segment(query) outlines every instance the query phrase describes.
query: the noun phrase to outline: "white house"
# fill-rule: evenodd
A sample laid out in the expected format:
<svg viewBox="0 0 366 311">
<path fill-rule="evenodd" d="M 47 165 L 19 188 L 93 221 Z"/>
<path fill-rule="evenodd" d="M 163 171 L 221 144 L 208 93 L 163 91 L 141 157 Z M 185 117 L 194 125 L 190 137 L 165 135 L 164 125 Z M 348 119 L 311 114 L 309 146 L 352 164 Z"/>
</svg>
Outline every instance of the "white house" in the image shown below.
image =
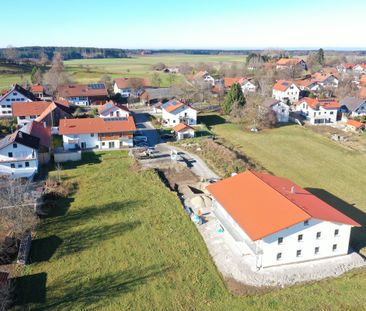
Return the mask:
<svg viewBox="0 0 366 311">
<path fill-rule="evenodd" d="M 337 118 L 338 112 L 341 107 L 339 103 L 334 99 L 324 99 L 302 98 L 297 104 L 296 102 L 295 110 L 303 116 L 308 120 L 309 120 L 311 124 L 315 125 L 328 124 L 333 124 L 337 122 Z"/>
<path fill-rule="evenodd" d="M 314 74 L 313 74 L 312 78 L 322 87 L 327 88 L 337 88 L 339 84 L 339 80 L 338 79 L 335 75 L 331 74 L 321 73 L 322 72 L 318 72 Z"/>
<path fill-rule="evenodd" d="M 212 85 L 213 87 L 215 84 L 215 79 L 206 71 L 200 71 L 194 75 L 194 79 L 197 80 L 201 80 L 206 82 Z"/>
<path fill-rule="evenodd" d="M 105 84 L 101 83 L 92 83 L 90 84 L 73 84 L 61 85 L 57 87 L 57 92 L 59 97 L 68 101 L 73 105 L 82 106 L 97 105 L 101 104 L 106 101 L 109 95 Z"/>
<path fill-rule="evenodd" d="M 366 99 L 362 99 L 355 97 L 346 97 L 340 102 L 341 108 L 342 111 L 349 114 L 353 117 L 357 117 L 366 115 Z"/>
<path fill-rule="evenodd" d="M 300 89 L 296 86 L 296 84 L 291 81 L 285 80 L 280 80 L 274 85 L 273 90 L 272 97 L 278 100 L 285 102 L 289 101 L 292 105 L 293 104 L 299 100 Z"/>
<path fill-rule="evenodd" d="M 0 175 L 11 176 L 15 178 L 31 178 L 38 172 L 38 153 L 37 151 L 39 147 L 40 139 L 18 130 L 12 134 L 7 136 L 0 141 Z"/>
<path fill-rule="evenodd" d="M 351 228 L 360 224 L 348 217 L 304 189 L 287 179 L 253 171 L 245 172 L 209 185 L 206 189 L 211 193 L 213 200 L 214 212 L 224 227 L 233 237 L 238 248 L 243 248 L 243 242 L 249 247 L 253 260 L 253 270 L 275 266 L 329 258 L 348 254 Z"/>
<path fill-rule="evenodd" d="M 17 124 L 21 126 L 22 126 L 34 120 L 42 114 L 43 112 L 51 103 L 46 101 L 35 101 L 33 102 L 14 102 L 13 105 L 12 115 L 17 118 Z"/>
<path fill-rule="evenodd" d="M 130 112 L 128 108 L 126 106 L 122 105 L 118 105 L 111 101 L 109 101 L 103 105 L 98 108 L 98 113 L 100 118 L 127 118 L 130 116 Z"/>
<path fill-rule="evenodd" d="M 197 111 L 188 105 L 176 100 L 171 100 L 161 105 L 163 125 L 168 126 L 174 126 L 180 123 L 184 123 L 188 125 L 196 125 L 197 121 Z"/>
<path fill-rule="evenodd" d="M 59 134 L 63 136 L 63 144 L 64 150 L 81 149 L 114 149 L 128 147 L 133 147 L 133 133 L 136 129 L 132 115 L 127 118 L 113 119 L 105 118 L 95 118 L 73 119 L 60 119 Z"/>
<path fill-rule="evenodd" d="M 248 78 L 242 77 L 225 77 L 223 80 L 225 89 L 229 89 L 233 86 L 232 85 L 236 83 L 240 85 L 242 90 L 244 94 L 253 93 L 256 91 L 256 86 L 253 80 Z"/>
<path fill-rule="evenodd" d="M 312 78 L 304 78 L 306 79 L 302 79 L 294 81 L 294 82 L 298 88 L 302 91 L 311 91 L 316 92 L 319 90 L 320 86 L 316 80 Z"/>
<path fill-rule="evenodd" d="M 355 64 L 351 63 L 345 63 L 343 64 L 342 64 L 338 66 L 337 67 L 338 72 L 341 73 L 353 73 L 353 69 L 355 66 Z"/>
<path fill-rule="evenodd" d="M 173 131 L 175 132 L 176 138 L 178 140 L 186 139 L 187 138 L 192 138 L 195 136 L 195 132 L 194 128 L 193 128 L 188 125 L 183 123 L 180 123 L 173 127 Z"/>
<path fill-rule="evenodd" d="M 281 123 L 285 123 L 289 122 L 289 117 L 290 107 L 285 103 L 276 99 L 268 98 L 263 102 L 264 107 L 268 108 L 274 111 L 276 115 L 277 121 L 277 122 Z"/>
<path fill-rule="evenodd" d="M 126 98 L 130 96 L 132 92 L 135 92 L 134 96 L 139 96 L 143 93 L 145 88 L 151 87 L 151 82 L 148 80 L 140 78 L 118 78 L 114 80 L 113 88 L 115 94 L 121 94 L 122 97 Z"/>
<path fill-rule="evenodd" d="M 1 95 L 0 93 L 0 117 L 11 117 L 12 115 L 12 104 L 15 102 L 29 102 L 36 101 L 37 99 L 32 93 L 26 90 L 20 86 L 16 84 L 10 89 L 10 90 L 3 94 Z"/>
<path fill-rule="evenodd" d="M 363 64 L 358 64 L 353 67 L 353 71 L 358 75 L 361 75 L 366 74 L 366 63 L 361 63 Z"/>
</svg>

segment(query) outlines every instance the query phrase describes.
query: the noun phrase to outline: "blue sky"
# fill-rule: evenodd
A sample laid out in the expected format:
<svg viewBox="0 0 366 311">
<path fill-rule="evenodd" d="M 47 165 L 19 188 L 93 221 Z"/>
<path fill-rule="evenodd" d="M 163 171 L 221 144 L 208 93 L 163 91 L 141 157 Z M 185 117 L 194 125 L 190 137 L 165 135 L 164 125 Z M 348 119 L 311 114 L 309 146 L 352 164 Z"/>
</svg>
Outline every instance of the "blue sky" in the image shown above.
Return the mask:
<svg viewBox="0 0 366 311">
<path fill-rule="evenodd" d="M 350 0 L 346 1 L 330 0 L 276 0 L 154 0 L 22 0 L 0 0 L 1 13 L 0 24 L 0 47 L 37 45 L 46 46 L 82 46 L 128 48 L 221 48 L 226 49 L 239 48 L 366 48 L 366 40 L 363 34 L 366 5 L 366 0 Z"/>
</svg>

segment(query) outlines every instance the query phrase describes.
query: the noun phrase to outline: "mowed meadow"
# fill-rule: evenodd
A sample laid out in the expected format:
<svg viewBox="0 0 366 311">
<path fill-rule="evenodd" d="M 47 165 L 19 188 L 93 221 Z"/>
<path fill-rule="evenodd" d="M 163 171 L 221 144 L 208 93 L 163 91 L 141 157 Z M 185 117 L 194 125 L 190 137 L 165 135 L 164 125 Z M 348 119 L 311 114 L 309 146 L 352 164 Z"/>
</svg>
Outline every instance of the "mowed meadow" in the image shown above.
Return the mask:
<svg viewBox="0 0 366 311">
<path fill-rule="evenodd" d="M 361 310 L 365 306 L 366 271 L 354 271 L 337 278 L 273 291 L 269 293 L 242 297 L 235 296 L 230 293 L 215 266 L 199 233 L 184 211 L 176 195 L 165 187 L 153 170 L 141 171 L 125 151 L 83 153 L 83 161 L 63 166 L 62 178 L 75 185 L 75 192 L 69 198 L 58 201 L 53 216 L 42 220 L 31 253 L 31 264 L 25 268 L 24 275 L 17 280 L 19 294 L 14 310 L 214 310 Z"/>
<path fill-rule="evenodd" d="M 137 56 L 133 56 L 130 58 L 106 59 L 91 59 L 69 60 L 64 62 L 67 70 L 74 83 L 85 83 L 98 82 L 103 74 L 107 74 L 113 78 L 124 77 L 140 77 L 150 79 L 154 71 L 151 66 L 158 63 L 163 63 L 168 66 L 175 67 L 186 63 L 193 65 L 201 63 L 205 63 L 217 65 L 221 64 L 245 63 L 245 55 L 199 55 L 177 54 L 153 54 L 155 55 Z M 22 74 L 16 69 L 1 65 L 0 70 L 6 71 L 6 74 L 0 74 L 0 89 L 8 88 L 13 83 L 20 83 L 23 81 L 30 81 L 30 69 Z M 167 74 L 159 73 L 162 81 L 161 86 L 170 86 L 170 80 Z M 173 82 L 176 83 L 183 81 L 184 77 L 180 74 L 176 74 Z M 12 73 L 9 71 L 15 71 Z"/>
</svg>

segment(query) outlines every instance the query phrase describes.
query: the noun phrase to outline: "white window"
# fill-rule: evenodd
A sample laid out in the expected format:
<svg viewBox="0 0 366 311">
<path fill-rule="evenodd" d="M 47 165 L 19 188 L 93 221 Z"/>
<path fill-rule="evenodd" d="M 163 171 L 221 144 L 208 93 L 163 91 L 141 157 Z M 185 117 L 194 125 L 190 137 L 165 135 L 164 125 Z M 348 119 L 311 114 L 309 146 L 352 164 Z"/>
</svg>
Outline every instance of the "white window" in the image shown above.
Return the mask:
<svg viewBox="0 0 366 311">
<path fill-rule="evenodd" d="M 276 255 L 277 260 L 280 260 L 282 257 L 282 253 L 277 253 L 277 257 Z"/>
<path fill-rule="evenodd" d="M 305 221 L 304 222 L 304 226 L 308 226 L 309 225 L 309 221 L 307 220 Z"/>
<path fill-rule="evenodd" d="M 302 253 L 302 250 L 297 250 L 296 253 L 296 257 L 300 257 Z"/>
<path fill-rule="evenodd" d="M 320 247 L 319 249 L 319 247 L 315 247 L 314 252 L 314 254 L 318 254 L 319 252 Z"/>
<path fill-rule="evenodd" d="M 299 234 L 301 235 L 298 235 L 298 242 L 302 242 L 303 238 L 303 234 Z"/>
<path fill-rule="evenodd" d="M 283 237 L 279 237 L 278 240 L 278 245 L 284 244 L 283 243 Z"/>
<path fill-rule="evenodd" d="M 317 232 L 316 235 L 316 239 L 320 239 L 321 237 L 321 232 Z"/>
<path fill-rule="evenodd" d="M 335 237 L 339 235 L 339 229 L 335 229 L 334 234 Z"/>
<path fill-rule="evenodd" d="M 337 244 L 333 244 L 332 251 L 333 249 L 333 252 L 337 250 Z"/>
</svg>

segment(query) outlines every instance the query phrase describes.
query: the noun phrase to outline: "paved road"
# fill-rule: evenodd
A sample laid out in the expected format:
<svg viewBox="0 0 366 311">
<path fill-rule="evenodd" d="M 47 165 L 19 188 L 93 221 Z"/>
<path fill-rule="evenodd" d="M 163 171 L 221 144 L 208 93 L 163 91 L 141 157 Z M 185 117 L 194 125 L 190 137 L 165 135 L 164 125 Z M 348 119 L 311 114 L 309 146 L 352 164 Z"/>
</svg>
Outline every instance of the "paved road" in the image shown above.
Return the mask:
<svg viewBox="0 0 366 311">
<path fill-rule="evenodd" d="M 142 112 L 135 111 L 134 113 L 134 117 L 136 125 L 137 128 L 140 129 L 147 138 L 150 147 L 154 147 L 160 143 L 161 143 L 160 137 L 156 129 L 154 128 L 149 120 L 149 114 Z"/>
</svg>

